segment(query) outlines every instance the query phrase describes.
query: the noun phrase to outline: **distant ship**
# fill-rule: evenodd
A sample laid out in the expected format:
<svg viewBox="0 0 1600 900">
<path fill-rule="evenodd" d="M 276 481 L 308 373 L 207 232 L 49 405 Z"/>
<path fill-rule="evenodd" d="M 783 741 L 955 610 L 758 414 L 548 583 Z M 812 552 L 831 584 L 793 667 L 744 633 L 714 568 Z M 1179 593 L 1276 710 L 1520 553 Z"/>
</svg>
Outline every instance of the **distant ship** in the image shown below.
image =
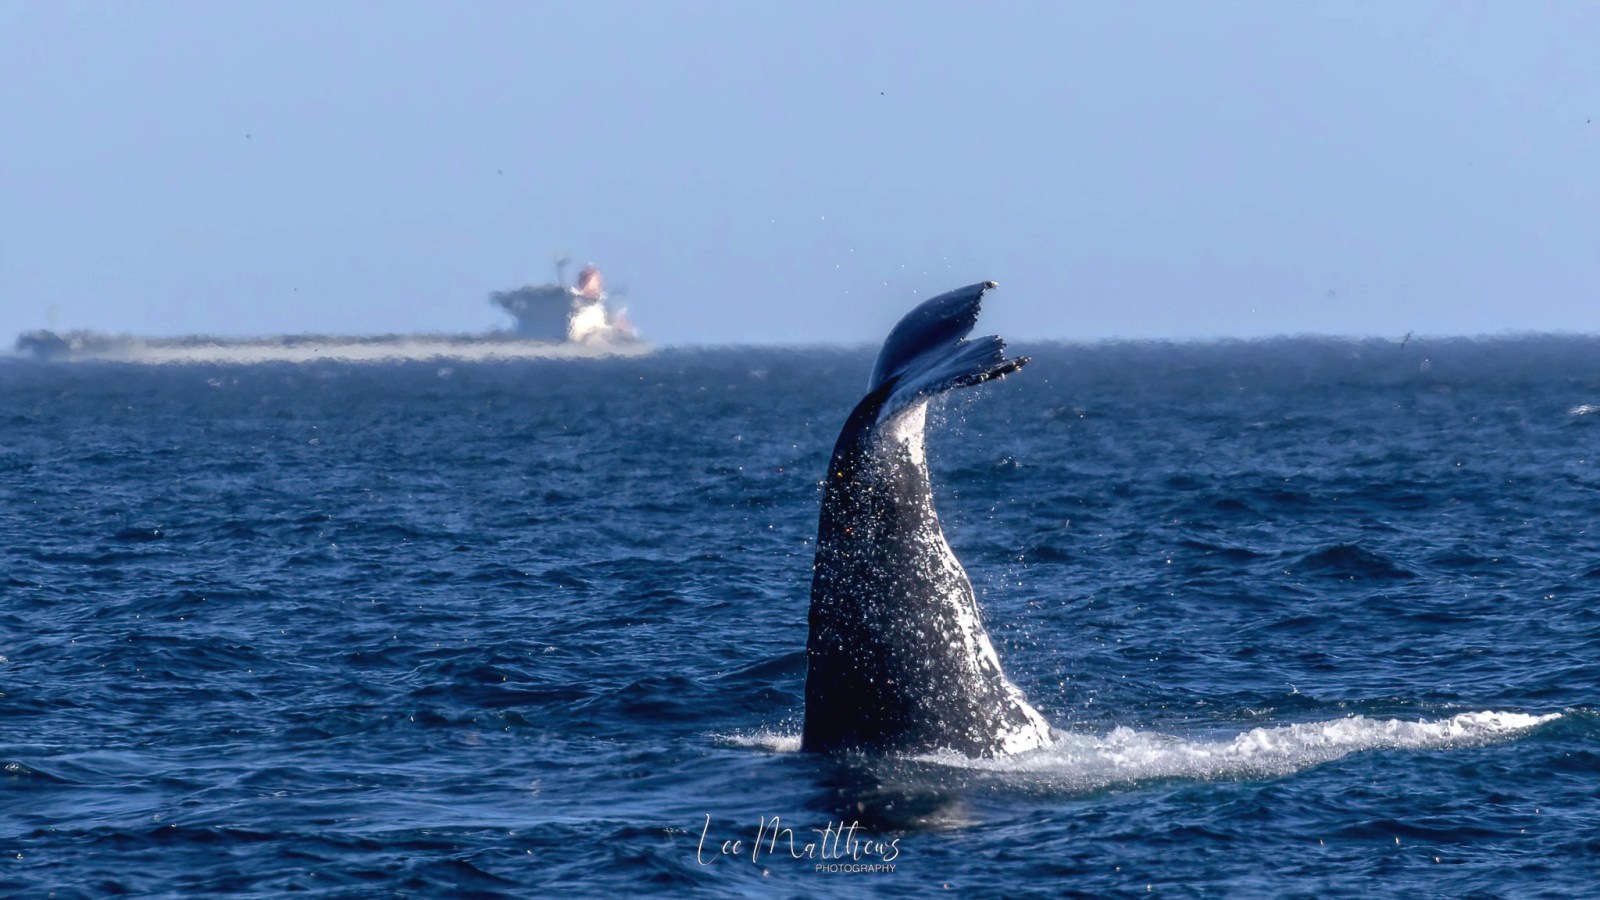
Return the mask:
<svg viewBox="0 0 1600 900">
<path fill-rule="evenodd" d="M 573 287 L 565 286 L 564 270 L 568 260 L 557 261 L 557 282 L 490 293 L 491 301 L 514 316 L 513 330 L 471 335 L 419 335 L 337 336 L 306 334 L 253 338 L 228 338 L 199 335 L 163 338 L 145 338 L 80 330 L 62 333 L 44 329 L 24 333 L 15 341 L 18 353 L 48 360 L 84 360 L 144 362 L 370 361 L 443 358 L 462 359 L 571 358 L 648 354 L 652 348 L 640 341 L 624 310 L 612 308 L 603 287 L 603 276 L 592 263 L 584 267 Z"/>
<path fill-rule="evenodd" d="M 556 262 L 557 277 L 555 282 L 538 285 L 529 285 L 509 291 L 497 291 L 490 295 L 491 301 L 511 314 L 516 319 L 515 334 L 527 339 L 548 341 L 626 343 L 638 341 L 625 310 L 610 308 L 603 286 L 603 276 L 592 262 L 581 270 L 575 283 L 569 288 L 565 283 L 564 269 L 570 260 L 563 258 Z"/>
</svg>

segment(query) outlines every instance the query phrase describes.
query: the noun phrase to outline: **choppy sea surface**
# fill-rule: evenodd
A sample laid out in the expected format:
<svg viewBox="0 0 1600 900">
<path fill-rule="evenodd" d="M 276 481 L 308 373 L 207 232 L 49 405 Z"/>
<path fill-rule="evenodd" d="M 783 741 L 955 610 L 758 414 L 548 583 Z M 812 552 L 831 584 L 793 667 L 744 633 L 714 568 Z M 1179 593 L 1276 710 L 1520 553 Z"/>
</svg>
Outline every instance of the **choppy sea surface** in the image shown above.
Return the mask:
<svg viewBox="0 0 1600 900">
<path fill-rule="evenodd" d="M 662 352 L 646 358 L 454 363 L 163 365 L 0 363 L 0 893 L 11 895 L 609 896 L 1058 895 L 1524 897 L 1593 895 L 1600 854 L 1600 338 L 1017 345 L 1034 363 L 1005 381 L 962 392 L 930 415 L 929 456 L 945 532 L 971 575 L 1007 673 L 1062 733 L 1056 746 L 1008 760 L 824 758 L 798 752 L 810 570 L 822 467 L 871 367 L 873 350 L 730 349 Z"/>
</svg>

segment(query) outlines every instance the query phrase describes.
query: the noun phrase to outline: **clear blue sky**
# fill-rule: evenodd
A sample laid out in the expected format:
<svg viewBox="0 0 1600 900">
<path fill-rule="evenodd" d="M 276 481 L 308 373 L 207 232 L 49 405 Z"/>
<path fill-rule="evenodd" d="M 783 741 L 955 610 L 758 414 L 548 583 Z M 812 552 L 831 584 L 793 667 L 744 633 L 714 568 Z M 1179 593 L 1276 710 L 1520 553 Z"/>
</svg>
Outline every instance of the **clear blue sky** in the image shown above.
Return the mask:
<svg viewBox="0 0 1600 900">
<path fill-rule="evenodd" d="M 1600 6 L 1592 3 L 797 3 L 27 2 L 0 0 L 0 342 L 45 322 L 52 303 L 60 325 L 149 334 L 482 330 L 503 321 L 484 298 L 490 290 L 547 279 L 556 252 L 599 263 L 649 337 L 663 343 L 874 341 L 916 297 L 985 278 L 1001 281 L 986 324 L 1014 339 L 1243 336 L 1304 332 L 1391 335 L 1600 330 Z"/>
</svg>

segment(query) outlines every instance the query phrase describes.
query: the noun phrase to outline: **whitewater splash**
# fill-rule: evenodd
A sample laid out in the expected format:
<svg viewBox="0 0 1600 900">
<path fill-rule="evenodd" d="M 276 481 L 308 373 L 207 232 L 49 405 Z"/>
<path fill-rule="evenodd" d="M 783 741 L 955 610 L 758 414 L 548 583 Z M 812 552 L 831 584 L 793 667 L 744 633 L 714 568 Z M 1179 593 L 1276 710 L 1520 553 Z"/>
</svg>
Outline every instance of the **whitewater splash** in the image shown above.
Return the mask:
<svg viewBox="0 0 1600 900">
<path fill-rule="evenodd" d="M 713 741 L 722 745 L 759 750 L 771 753 L 795 753 L 800 751 L 802 737 L 800 733 L 786 733 L 764 728 L 751 733 L 714 734 L 710 735 Z"/>
<path fill-rule="evenodd" d="M 1450 749 L 1483 745 L 1509 739 L 1561 716 L 1489 711 L 1466 713 L 1439 720 L 1410 721 L 1353 716 L 1332 720 L 1253 729 L 1228 739 L 1194 740 L 1122 727 L 1103 737 L 1068 734 L 1037 752 L 1000 760 L 970 760 L 946 753 L 928 759 L 942 764 L 1005 773 L 1027 773 L 1031 784 L 1069 791 L 1094 790 L 1118 784 L 1170 779 L 1229 780 L 1284 776 L 1362 751 Z"/>
<path fill-rule="evenodd" d="M 973 759 L 950 751 L 918 756 L 917 760 L 985 775 L 1031 788 L 1073 793 L 1166 779 L 1233 780 L 1284 776 L 1361 751 L 1449 749 L 1478 746 L 1508 740 L 1562 716 L 1486 711 L 1459 714 L 1445 719 L 1416 721 L 1370 718 L 1358 715 L 1332 720 L 1253 729 L 1225 739 L 1196 740 L 1120 727 L 1103 736 L 1056 732 L 1053 744 L 1021 755 Z M 750 734 L 717 736 L 727 744 L 773 752 L 799 752 L 800 736 L 762 730 Z"/>
</svg>

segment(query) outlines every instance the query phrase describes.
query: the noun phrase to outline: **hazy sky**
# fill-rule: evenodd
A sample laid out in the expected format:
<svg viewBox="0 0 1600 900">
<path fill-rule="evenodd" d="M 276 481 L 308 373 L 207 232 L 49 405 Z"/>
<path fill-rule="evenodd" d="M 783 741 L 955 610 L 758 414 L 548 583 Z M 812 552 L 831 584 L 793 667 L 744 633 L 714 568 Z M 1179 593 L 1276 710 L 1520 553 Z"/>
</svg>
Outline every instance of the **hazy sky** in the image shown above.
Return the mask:
<svg viewBox="0 0 1600 900">
<path fill-rule="evenodd" d="M 666 343 L 873 341 L 918 297 L 980 279 L 1001 281 L 985 323 L 1014 339 L 1237 336 L 1308 332 L 1388 335 L 1600 330 L 1600 5 L 1592 3 L 789 3 L 31 2 L 0 0 L 0 345 L 58 312 L 58 325 L 147 334 L 480 330 L 509 322 L 485 301 L 488 291 L 549 279 L 555 254 L 598 262 L 650 339 Z"/>
</svg>

